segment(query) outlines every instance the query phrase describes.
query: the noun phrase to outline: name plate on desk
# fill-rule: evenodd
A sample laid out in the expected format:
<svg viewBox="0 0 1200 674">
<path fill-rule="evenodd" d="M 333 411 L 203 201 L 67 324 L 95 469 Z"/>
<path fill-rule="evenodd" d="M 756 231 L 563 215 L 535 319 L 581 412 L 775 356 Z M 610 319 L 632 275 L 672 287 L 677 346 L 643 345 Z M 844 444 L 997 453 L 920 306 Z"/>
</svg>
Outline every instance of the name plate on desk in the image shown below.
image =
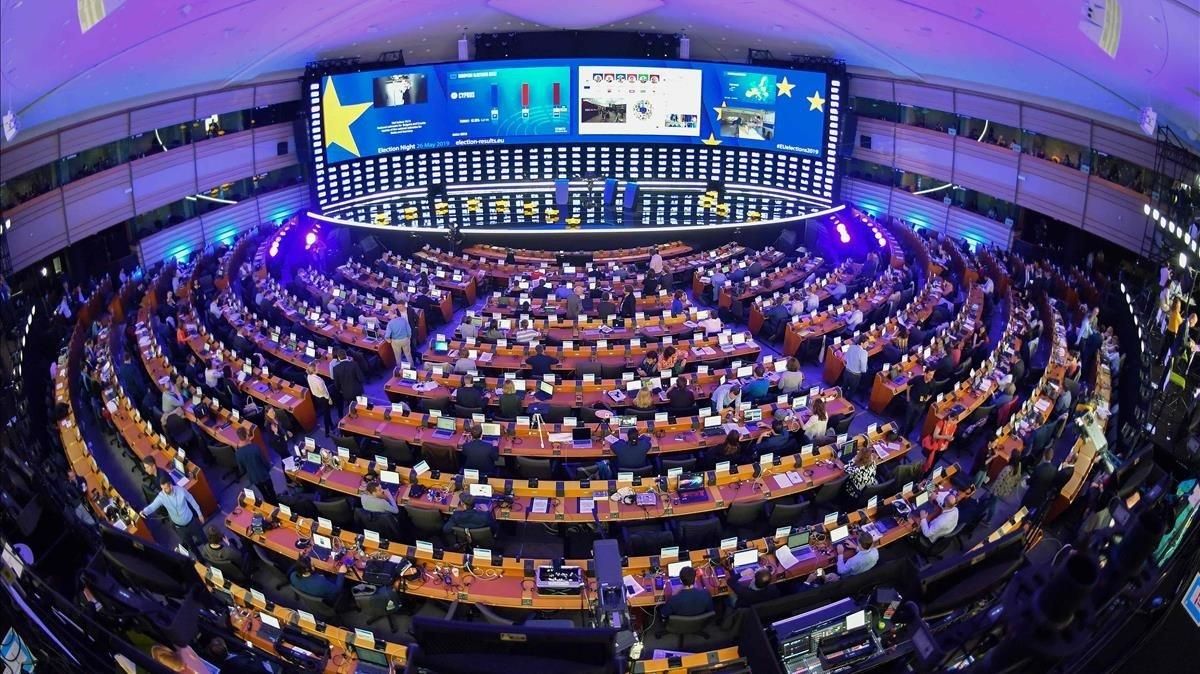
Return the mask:
<svg viewBox="0 0 1200 674">
<path fill-rule="evenodd" d="M 417 540 L 415 544 L 418 553 L 431 554 L 433 553 L 434 549 L 433 545 L 427 541 Z"/>
<path fill-rule="evenodd" d="M 375 643 L 375 636 L 371 631 L 358 628 L 354 628 L 354 633 L 356 640 L 361 643 L 364 643 L 373 647 Z"/>
</svg>

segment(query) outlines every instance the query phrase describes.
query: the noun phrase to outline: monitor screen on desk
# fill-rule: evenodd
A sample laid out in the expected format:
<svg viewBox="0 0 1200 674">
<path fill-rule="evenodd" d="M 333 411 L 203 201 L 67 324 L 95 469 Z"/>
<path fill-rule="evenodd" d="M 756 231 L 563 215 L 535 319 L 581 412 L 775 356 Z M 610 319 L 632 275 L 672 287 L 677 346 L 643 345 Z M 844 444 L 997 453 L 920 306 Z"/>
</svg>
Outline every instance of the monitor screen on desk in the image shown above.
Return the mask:
<svg viewBox="0 0 1200 674">
<path fill-rule="evenodd" d="M 454 432 L 457 426 L 454 418 L 446 417 L 439 417 L 437 420 L 437 428 L 440 430 Z"/>
<path fill-rule="evenodd" d="M 749 549 L 736 552 L 733 557 L 733 566 L 736 568 L 750 566 L 758 563 L 759 553 L 757 549 Z"/>
<path fill-rule="evenodd" d="M 483 422 L 481 426 L 482 435 L 486 437 L 500 437 L 501 427 L 499 423 Z"/>
<path fill-rule="evenodd" d="M 681 570 L 686 567 L 688 567 L 692 564 L 690 560 L 685 560 L 672 563 L 668 565 L 668 576 L 673 579 L 677 579 Z"/>
<path fill-rule="evenodd" d="M 830 533 L 830 540 L 833 545 L 835 545 L 845 540 L 849 534 L 849 529 L 847 525 L 843 525 L 834 529 Z"/>
</svg>

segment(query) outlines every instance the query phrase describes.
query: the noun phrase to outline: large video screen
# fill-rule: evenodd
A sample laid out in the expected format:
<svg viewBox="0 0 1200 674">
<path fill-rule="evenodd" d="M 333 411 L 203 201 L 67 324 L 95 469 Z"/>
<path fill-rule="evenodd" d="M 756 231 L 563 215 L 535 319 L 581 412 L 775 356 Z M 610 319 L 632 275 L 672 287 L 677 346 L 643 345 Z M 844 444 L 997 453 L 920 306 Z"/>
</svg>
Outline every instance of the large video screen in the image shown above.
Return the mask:
<svg viewBox="0 0 1200 674">
<path fill-rule="evenodd" d="M 759 148 L 821 157 L 826 128 L 827 76 L 822 72 L 776 69 L 703 62 L 564 60 L 540 60 L 417 66 L 325 76 L 320 79 L 320 105 L 313 109 L 327 163 L 334 164 L 359 158 L 418 150 L 477 145 L 524 144 L 579 140 L 623 142 L 674 142 Z"/>
</svg>

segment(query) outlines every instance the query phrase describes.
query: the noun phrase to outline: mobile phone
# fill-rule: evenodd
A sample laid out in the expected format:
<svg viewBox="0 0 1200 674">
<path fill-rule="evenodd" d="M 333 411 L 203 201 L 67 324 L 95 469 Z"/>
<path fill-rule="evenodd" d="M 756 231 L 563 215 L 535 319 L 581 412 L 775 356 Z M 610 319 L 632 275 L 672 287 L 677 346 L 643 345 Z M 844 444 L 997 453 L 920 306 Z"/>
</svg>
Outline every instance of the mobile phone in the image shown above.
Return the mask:
<svg viewBox="0 0 1200 674">
<path fill-rule="evenodd" d="M 825 572 L 823 568 L 818 568 L 816 571 L 816 575 L 818 578 L 823 577 Z"/>
</svg>

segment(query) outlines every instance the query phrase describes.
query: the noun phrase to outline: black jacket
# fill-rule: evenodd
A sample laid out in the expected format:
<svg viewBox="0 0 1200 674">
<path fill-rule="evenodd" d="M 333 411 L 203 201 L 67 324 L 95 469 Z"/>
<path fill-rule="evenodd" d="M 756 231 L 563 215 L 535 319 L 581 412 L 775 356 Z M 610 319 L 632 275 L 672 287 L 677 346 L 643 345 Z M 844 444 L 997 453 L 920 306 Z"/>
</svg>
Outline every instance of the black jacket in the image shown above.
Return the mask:
<svg viewBox="0 0 1200 674">
<path fill-rule="evenodd" d="M 333 367 L 332 376 L 334 383 L 344 400 L 351 402 L 357 397 L 363 394 L 364 390 L 365 378 L 361 369 L 353 359 L 340 361 Z"/>
</svg>

